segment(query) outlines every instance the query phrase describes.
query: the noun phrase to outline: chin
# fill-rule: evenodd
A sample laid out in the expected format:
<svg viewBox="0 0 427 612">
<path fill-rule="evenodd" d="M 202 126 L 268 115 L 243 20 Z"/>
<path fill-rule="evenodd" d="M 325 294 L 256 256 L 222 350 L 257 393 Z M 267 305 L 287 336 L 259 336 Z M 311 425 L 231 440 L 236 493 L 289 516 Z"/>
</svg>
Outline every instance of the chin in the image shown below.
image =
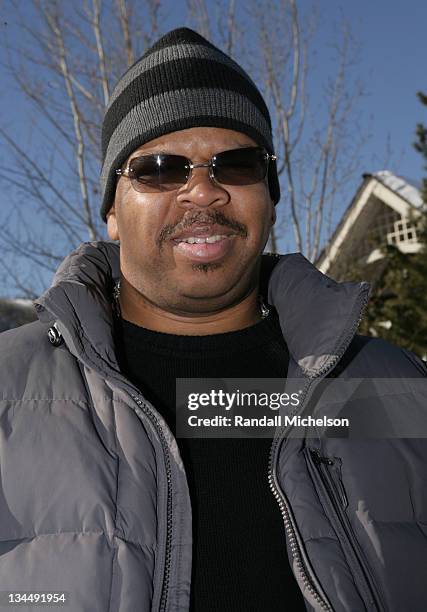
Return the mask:
<svg viewBox="0 0 427 612">
<path fill-rule="evenodd" d="M 208 309 L 218 303 L 218 307 L 223 300 L 223 296 L 231 293 L 236 286 L 235 284 L 231 285 L 229 283 L 212 283 L 182 284 L 179 291 L 181 299 L 187 305 L 194 304 L 194 300 L 198 300 L 201 307 L 205 300 L 207 301 L 206 306 Z"/>
</svg>

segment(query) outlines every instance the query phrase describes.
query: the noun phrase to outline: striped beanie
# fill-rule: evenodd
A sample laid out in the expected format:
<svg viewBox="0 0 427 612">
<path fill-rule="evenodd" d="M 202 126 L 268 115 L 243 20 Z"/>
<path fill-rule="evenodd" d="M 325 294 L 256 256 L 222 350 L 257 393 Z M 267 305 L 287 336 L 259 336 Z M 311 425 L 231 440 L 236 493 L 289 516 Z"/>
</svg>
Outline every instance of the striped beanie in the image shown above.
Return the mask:
<svg viewBox="0 0 427 612">
<path fill-rule="evenodd" d="M 232 59 L 196 32 L 187 28 L 178 28 L 164 35 L 131 66 L 118 82 L 111 96 L 102 124 L 102 153 L 103 163 L 101 176 L 102 198 L 101 217 L 106 222 L 106 216 L 114 200 L 117 176 L 116 171 L 138 147 L 164 134 L 193 127 L 215 127 L 231 129 L 247 134 L 259 145 L 264 146 L 270 154 L 274 154 L 270 115 L 262 95 L 247 73 Z M 280 200 L 280 191 L 276 163 L 272 160 L 269 165 L 268 179 L 271 198 L 275 204 Z"/>
</svg>

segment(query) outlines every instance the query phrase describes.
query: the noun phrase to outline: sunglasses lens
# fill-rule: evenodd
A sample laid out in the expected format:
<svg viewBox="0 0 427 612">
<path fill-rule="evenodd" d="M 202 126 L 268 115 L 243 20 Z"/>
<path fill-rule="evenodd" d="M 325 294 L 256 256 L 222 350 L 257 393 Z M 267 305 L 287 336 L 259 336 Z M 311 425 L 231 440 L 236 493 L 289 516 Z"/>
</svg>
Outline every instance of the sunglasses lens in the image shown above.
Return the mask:
<svg viewBox="0 0 427 612">
<path fill-rule="evenodd" d="M 142 193 L 169 191 L 177 190 L 186 183 L 190 174 L 189 161 L 184 156 L 158 153 L 140 156 L 132 159 L 129 164 L 129 177 L 135 190 Z M 217 153 L 213 158 L 212 162 L 213 175 L 217 182 L 227 185 L 249 185 L 262 181 L 266 176 L 268 165 L 268 158 L 266 150 L 262 147 L 246 147 Z"/>
<path fill-rule="evenodd" d="M 182 156 L 163 154 L 155 154 L 151 155 L 146 155 L 132 159 L 129 165 L 129 175 L 136 190 L 143 193 L 175 190 L 186 183 L 188 174 L 188 163 L 186 158 Z"/>
<path fill-rule="evenodd" d="M 216 155 L 214 161 L 214 174 L 217 181 L 224 184 L 233 185 L 245 185 L 254 184 L 264 179 L 266 175 L 268 164 L 266 152 L 262 147 L 252 147 L 248 148 L 242 148 L 223 152 Z"/>
</svg>

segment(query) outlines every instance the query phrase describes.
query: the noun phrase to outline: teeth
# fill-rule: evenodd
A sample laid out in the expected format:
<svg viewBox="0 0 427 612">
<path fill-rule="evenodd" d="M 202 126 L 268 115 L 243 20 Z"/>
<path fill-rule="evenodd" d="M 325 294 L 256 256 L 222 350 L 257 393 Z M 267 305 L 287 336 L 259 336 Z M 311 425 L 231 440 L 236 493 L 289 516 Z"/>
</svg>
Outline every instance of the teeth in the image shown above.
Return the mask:
<svg viewBox="0 0 427 612">
<path fill-rule="evenodd" d="M 215 236 L 203 237 L 190 237 L 180 240 L 182 242 L 193 244 L 214 243 L 223 239 L 227 237 L 224 235 L 213 235 Z"/>
</svg>

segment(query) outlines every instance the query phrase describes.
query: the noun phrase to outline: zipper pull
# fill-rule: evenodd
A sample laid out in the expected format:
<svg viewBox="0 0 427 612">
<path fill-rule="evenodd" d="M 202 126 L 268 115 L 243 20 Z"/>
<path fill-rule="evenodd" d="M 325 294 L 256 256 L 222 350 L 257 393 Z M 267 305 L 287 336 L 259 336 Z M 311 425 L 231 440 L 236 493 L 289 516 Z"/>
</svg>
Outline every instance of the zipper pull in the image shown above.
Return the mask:
<svg viewBox="0 0 427 612">
<path fill-rule="evenodd" d="M 317 450 L 310 450 L 314 461 L 318 466 L 322 464 L 329 466 L 335 466 L 334 469 L 328 469 L 327 471 L 332 482 L 334 486 L 336 493 L 339 498 L 342 508 L 345 509 L 348 507 L 348 500 L 341 478 L 341 459 L 337 458 L 333 460 L 328 457 L 321 456 Z"/>
<path fill-rule="evenodd" d="M 335 462 L 335 466 L 333 471 L 335 474 L 335 481 L 337 486 L 338 492 L 343 509 L 346 509 L 348 506 L 348 500 L 344 486 L 342 481 L 341 470 L 341 465 L 342 461 L 340 458 L 336 458 Z"/>
<path fill-rule="evenodd" d="M 316 450 L 312 450 L 310 451 L 314 460 L 317 464 L 323 463 L 327 465 L 333 465 L 334 462 L 330 459 L 331 458 L 321 456 L 319 452 Z"/>
</svg>

